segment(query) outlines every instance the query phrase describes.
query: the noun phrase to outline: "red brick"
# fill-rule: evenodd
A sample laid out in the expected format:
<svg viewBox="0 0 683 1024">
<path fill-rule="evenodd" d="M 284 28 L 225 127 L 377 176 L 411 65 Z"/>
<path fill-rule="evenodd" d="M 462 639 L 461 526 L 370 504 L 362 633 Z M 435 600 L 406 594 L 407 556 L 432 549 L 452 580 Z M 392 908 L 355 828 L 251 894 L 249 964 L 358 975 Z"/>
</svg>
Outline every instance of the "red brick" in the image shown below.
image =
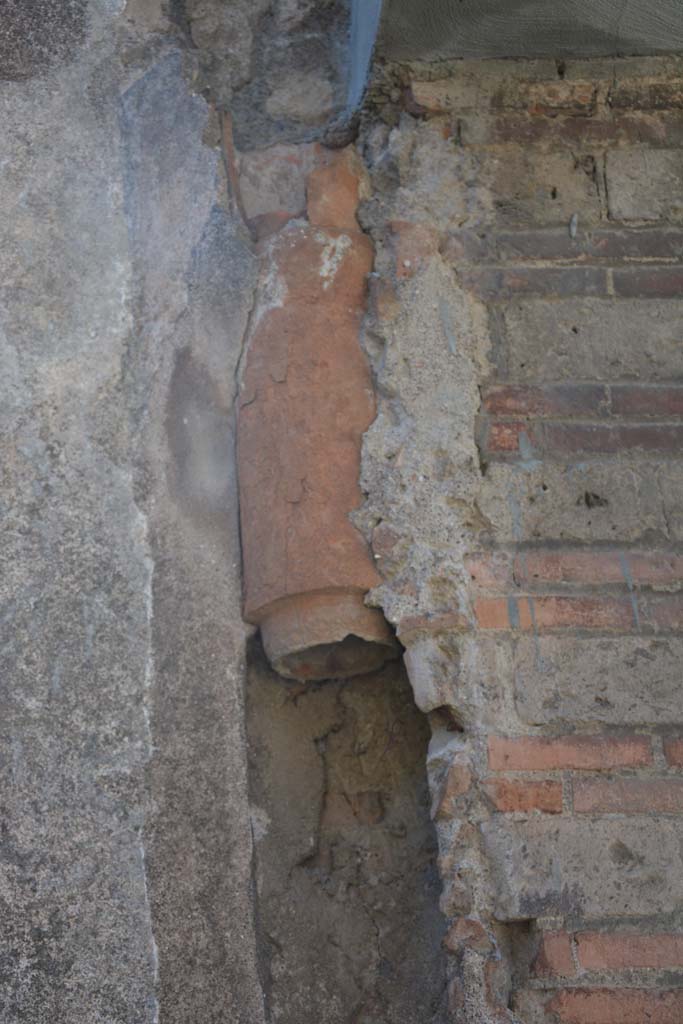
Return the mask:
<svg viewBox="0 0 683 1024">
<path fill-rule="evenodd" d="M 561 1024 L 680 1024 L 683 1019 L 683 989 L 666 990 L 630 989 L 572 989 L 559 992 L 546 1005 L 546 1010 L 556 1014 Z"/>
<path fill-rule="evenodd" d="M 547 976 L 574 977 L 576 972 L 571 950 L 571 936 L 565 932 L 543 932 L 538 951 L 532 965 L 532 973 L 536 976 Z"/>
<path fill-rule="evenodd" d="M 525 113 L 497 115 L 488 118 L 478 113 L 461 118 L 462 128 L 462 140 L 465 145 L 496 145 L 508 143 L 526 145 L 539 142 L 570 147 L 579 144 L 587 151 L 591 146 L 626 143 L 647 144 L 653 147 L 676 147 L 683 141 L 683 120 L 677 111 L 625 113 L 605 118 L 560 115 L 554 118 L 534 118 Z"/>
<path fill-rule="evenodd" d="M 307 210 L 310 223 L 314 226 L 360 231 L 356 218 L 359 194 L 359 175 L 354 165 L 356 155 L 346 150 L 339 150 L 334 152 L 327 151 L 324 165 L 314 169 L 309 176 L 307 187 Z"/>
<path fill-rule="evenodd" d="M 510 599 L 504 598 L 494 598 L 492 599 L 479 599 L 474 602 L 474 612 L 478 627 L 484 629 L 507 629 L 511 628 L 509 609 Z"/>
<path fill-rule="evenodd" d="M 649 934 L 584 932 L 577 935 L 578 955 L 581 966 L 585 969 L 597 971 L 645 968 L 650 969 L 668 969 L 683 968 L 683 934 Z"/>
<path fill-rule="evenodd" d="M 513 780 L 487 780 L 483 787 L 487 795 L 497 810 L 505 813 L 538 811 L 553 814 L 562 812 L 562 784 L 556 781 L 546 780 L 537 782 Z"/>
<path fill-rule="evenodd" d="M 613 261 L 630 260 L 681 260 L 683 256 L 683 231 L 677 228 L 597 229 L 579 233 L 572 239 L 566 227 L 529 230 L 510 230 L 480 234 L 474 231 L 458 231 L 447 234 L 441 250 L 445 258 L 453 260 L 481 260 L 526 262 L 559 260 L 581 262 L 601 259 Z"/>
<path fill-rule="evenodd" d="M 536 446 L 559 454 L 572 454 L 577 452 L 614 454 L 626 450 L 659 451 L 667 453 L 679 454 L 683 446 L 683 425 L 642 424 L 613 426 L 585 424 L 564 424 L 552 423 L 544 424 L 542 432 L 536 428 L 535 433 Z"/>
<path fill-rule="evenodd" d="M 640 767 L 652 764 L 652 750 L 648 736 L 634 735 L 626 737 L 565 735 L 553 738 L 529 737 L 530 736 L 510 737 L 493 736 L 488 739 L 489 767 L 496 771 L 516 770 L 521 771 L 548 771 L 569 769 L 586 770 L 602 770 L 620 767 Z"/>
<path fill-rule="evenodd" d="M 512 568 L 512 561 L 510 556 L 504 552 L 488 552 L 469 555 L 465 558 L 465 566 L 473 582 L 477 588 L 488 590 L 506 591 L 513 585 Z"/>
<path fill-rule="evenodd" d="M 521 90 L 522 95 L 526 94 L 527 109 L 531 115 L 554 115 L 559 112 L 588 116 L 595 108 L 597 89 L 593 82 L 585 81 L 557 81 L 553 82 L 534 83 Z"/>
<path fill-rule="evenodd" d="M 514 269 L 492 268 L 464 271 L 460 275 L 462 284 L 482 299 L 494 301 L 525 295 L 563 297 L 576 296 L 602 296 L 607 294 L 607 271 L 598 267 L 519 267 Z"/>
<path fill-rule="evenodd" d="M 633 606 L 629 599 L 602 597 L 586 597 L 582 596 L 570 597 L 545 596 L 518 600 L 519 625 L 522 630 L 541 630 L 571 627 L 596 630 L 629 629 L 633 624 Z"/>
<path fill-rule="evenodd" d="M 578 813 L 627 813 L 631 814 L 666 813 L 683 813 L 683 779 L 634 779 L 592 780 L 580 779 L 574 783 L 574 810 Z"/>
<path fill-rule="evenodd" d="M 683 556 L 658 552 L 587 550 L 568 550 L 562 551 L 537 549 L 518 553 L 514 559 L 513 575 L 516 582 L 527 586 L 534 583 L 623 584 L 631 582 L 643 585 L 671 585 L 683 581 Z"/>
<path fill-rule="evenodd" d="M 653 386 L 649 385 L 611 385 L 611 410 L 614 415 L 620 415 L 644 417 L 651 416 L 663 418 L 683 416 L 683 385 L 675 385 Z"/>
<path fill-rule="evenodd" d="M 676 298 L 683 294 L 683 268 L 666 266 L 655 268 L 643 268 L 615 269 L 612 273 L 614 290 L 615 294 L 621 297 Z"/>
<path fill-rule="evenodd" d="M 634 608 L 629 597 L 558 596 L 554 595 L 518 598 L 479 598 L 473 604 L 478 627 L 484 629 L 516 629 L 541 632 L 557 629 L 618 630 L 622 631 L 631 629 L 634 624 Z"/>
<path fill-rule="evenodd" d="M 542 416 L 546 417 L 599 416 L 606 412 L 607 400 L 607 388 L 599 385 L 558 385 L 538 387 L 515 385 L 499 385 L 483 389 L 483 407 L 490 415 L 515 416 Z"/>
<path fill-rule="evenodd" d="M 464 616 L 456 612 L 448 613 L 407 616 L 400 621 L 397 628 L 399 638 L 404 642 L 422 633 L 429 634 L 440 632 L 454 631 L 461 632 L 471 629 L 471 624 Z"/>
<path fill-rule="evenodd" d="M 534 583 L 623 583 L 625 578 L 619 552 L 603 552 L 584 549 L 585 550 L 561 551 L 533 550 L 519 553 L 515 556 L 513 575 L 518 584 L 530 585 Z"/>
<path fill-rule="evenodd" d="M 664 740 L 664 751 L 668 764 L 674 767 L 683 767 L 683 735 L 676 737 L 669 737 Z"/>
<path fill-rule="evenodd" d="M 490 424 L 486 432 L 484 447 L 488 452 L 502 454 L 517 454 L 520 450 L 520 443 L 526 438 L 530 447 L 533 447 L 535 440 L 532 436 L 529 424 L 523 421 L 506 421 L 504 422 L 494 422 Z"/>
</svg>

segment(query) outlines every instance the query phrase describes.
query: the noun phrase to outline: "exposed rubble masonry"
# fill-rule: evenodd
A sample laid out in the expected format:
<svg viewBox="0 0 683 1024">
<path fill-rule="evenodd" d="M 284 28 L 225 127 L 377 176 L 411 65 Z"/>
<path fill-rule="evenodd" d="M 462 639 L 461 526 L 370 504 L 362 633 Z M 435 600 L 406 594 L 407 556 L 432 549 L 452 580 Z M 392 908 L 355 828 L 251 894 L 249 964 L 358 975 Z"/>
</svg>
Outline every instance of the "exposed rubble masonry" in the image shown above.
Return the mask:
<svg viewBox="0 0 683 1024">
<path fill-rule="evenodd" d="M 607 61 L 461 61 L 441 65 L 379 66 L 359 142 L 372 187 L 358 215 L 377 247 L 365 341 L 376 376 L 379 409 L 363 444 L 362 485 L 367 497 L 360 516 L 384 582 L 370 594 L 397 629 L 417 703 L 430 717 L 433 732 L 428 762 L 449 936 L 451 1013 L 458 1024 L 605 1024 L 678 1021 L 682 1018 L 683 804 L 682 601 L 683 232 L 683 63 L 676 57 Z"/>
</svg>

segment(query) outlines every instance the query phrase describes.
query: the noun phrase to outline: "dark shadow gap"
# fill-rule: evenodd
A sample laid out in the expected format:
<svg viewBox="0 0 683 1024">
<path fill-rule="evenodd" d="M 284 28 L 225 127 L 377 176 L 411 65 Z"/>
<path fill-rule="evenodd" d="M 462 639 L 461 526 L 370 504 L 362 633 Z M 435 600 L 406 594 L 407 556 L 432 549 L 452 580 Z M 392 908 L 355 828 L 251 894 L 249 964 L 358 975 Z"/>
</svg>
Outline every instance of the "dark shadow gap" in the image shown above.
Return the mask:
<svg viewBox="0 0 683 1024">
<path fill-rule="evenodd" d="M 430 816 L 425 764 L 430 732 L 427 721 L 414 705 L 412 692 L 400 661 L 358 679 L 303 685 L 286 681 L 271 671 L 257 640 L 249 651 L 247 710 L 250 797 L 255 844 L 255 884 L 258 908 L 257 925 L 271 1020 L 284 1024 L 446 1024 L 445 959 L 443 948 L 444 920 L 438 908 L 440 885 L 436 865 L 436 838 Z"/>
</svg>

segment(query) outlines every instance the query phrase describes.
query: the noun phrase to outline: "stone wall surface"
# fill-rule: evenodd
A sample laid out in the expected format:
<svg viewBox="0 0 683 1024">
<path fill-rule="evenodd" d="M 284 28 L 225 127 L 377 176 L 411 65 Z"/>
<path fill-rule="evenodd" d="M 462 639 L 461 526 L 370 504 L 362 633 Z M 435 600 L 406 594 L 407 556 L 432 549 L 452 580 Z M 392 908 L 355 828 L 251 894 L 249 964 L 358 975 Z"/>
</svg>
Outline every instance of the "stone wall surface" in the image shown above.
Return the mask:
<svg viewBox="0 0 683 1024">
<path fill-rule="evenodd" d="M 373 416 L 368 368 L 357 337 L 373 248 L 354 220 L 360 173 L 343 175 L 336 209 L 324 184 L 329 154 L 317 140 L 329 131 L 343 143 L 347 18 L 346 4 L 232 4 L 40 0 L 36 5 L 9 4 L 0 27 L 0 96 L 4 149 L 0 167 L 2 404 L 2 793 L 0 827 L 0 1019 L 35 1024 L 188 1024 L 371 1020 L 413 1024 L 447 1019 L 435 845 L 424 772 L 426 729 L 396 660 L 390 674 L 301 695 L 267 671 L 243 618 L 234 428 L 243 352 L 259 304 L 267 303 L 268 249 L 259 242 L 310 208 L 310 234 L 353 229 L 364 257 L 347 319 L 350 350 L 363 372 L 364 417 L 352 434 L 357 469 L 361 432 Z M 392 657 L 397 652 L 380 612 L 362 607 L 362 591 L 379 580 L 360 532 L 342 520 L 368 566 L 357 606 L 382 624 Z M 319 817 L 321 864 L 301 864 Z M 356 472 L 348 484 L 355 505 L 361 501 Z M 254 697 L 245 697 L 248 661 Z"/>
<path fill-rule="evenodd" d="M 454 1020 L 568 1024 L 679 1020 L 683 990 L 681 860 L 681 590 L 680 521 L 683 359 L 681 194 L 683 174 L 680 58 L 665 57 L 610 61 L 504 61 L 378 67 L 360 142 L 372 187 L 359 216 L 377 246 L 365 340 L 376 374 L 379 413 L 365 440 L 362 482 L 367 498 L 358 520 L 371 540 L 383 582 L 370 596 L 397 627 L 416 701 L 432 722 L 429 766 L 440 852 Z"/>
<path fill-rule="evenodd" d="M 250 238 L 228 206 L 220 153 L 202 139 L 211 133 L 210 110 L 186 85 L 178 39 L 155 5 L 38 4 L 33 37 L 22 14 L 15 27 L 26 50 L 20 72 L 3 60 L 0 90 L 3 129 L 2 202 L 3 514 L 2 830 L 0 888 L 3 908 L 0 1016 L 6 1022 L 260 1021 L 264 1011 L 255 947 L 242 688 L 245 632 L 241 619 L 240 555 L 231 440 L 234 375 L 256 277 Z M 2 28 L 13 58 L 18 61 L 11 10 Z"/>
<path fill-rule="evenodd" d="M 0 32 L 0 103 L 5 144 L 0 164 L 2 404 L 2 793 L 0 827 L 0 1018 L 13 1022 L 368 1024 L 675 1024 L 683 1013 L 682 817 L 683 441 L 683 63 L 679 57 L 395 64 L 378 62 L 360 124 L 346 106 L 348 4 L 286 0 L 277 3 L 42 0 L 34 5 L 9 4 Z M 256 412 L 259 386 L 277 402 L 287 370 L 278 318 L 302 338 L 304 376 L 337 370 L 336 330 L 363 384 L 362 411 L 351 423 L 341 398 L 320 434 L 327 449 L 332 422 L 353 441 L 338 562 L 329 556 L 336 529 L 315 559 L 303 545 L 291 584 L 349 585 L 396 628 L 405 656 L 368 675 L 305 686 L 275 676 L 244 618 L 242 575 L 235 447 L 236 406 Z M 297 460 L 283 498 L 293 519 L 322 516 L 320 496 L 341 486 L 330 457 L 310 498 Z M 279 566 L 280 544 L 254 500 L 241 527 Z M 324 414 L 300 387 L 282 422 Z M 336 276 L 351 245 L 361 260 L 350 291 Z M 297 238 L 307 244 L 301 273 L 290 289 Z M 265 603 L 290 595 L 267 572 Z M 262 486 L 267 492 L 280 465 L 268 450 Z M 258 357 L 266 385 L 249 376 Z"/>
</svg>

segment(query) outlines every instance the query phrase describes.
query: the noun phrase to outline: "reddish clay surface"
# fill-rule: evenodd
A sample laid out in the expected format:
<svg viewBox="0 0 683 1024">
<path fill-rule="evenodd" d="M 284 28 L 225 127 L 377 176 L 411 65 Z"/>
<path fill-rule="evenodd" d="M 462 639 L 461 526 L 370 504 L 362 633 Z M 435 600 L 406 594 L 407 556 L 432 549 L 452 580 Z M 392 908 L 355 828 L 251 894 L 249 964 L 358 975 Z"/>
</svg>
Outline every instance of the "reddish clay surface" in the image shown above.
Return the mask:
<svg viewBox="0 0 683 1024">
<path fill-rule="evenodd" d="M 382 613 L 364 606 L 363 595 L 380 581 L 364 539 L 348 517 L 362 501 L 359 483 L 361 437 L 376 413 L 368 366 L 357 337 L 365 306 L 366 276 L 372 268 L 372 243 L 357 229 L 336 230 L 293 222 L 271 241 L 268 257 L 269 276 L 262 289 L 263 305 L 256 312 L 240 397 L 238 451 L 245 582 L 245 618 L 261 626 L 266 652 L 282 674 L 310 678 L 355 674 L 375 666 L 396 650 Z M 338 170 L 344 220 L 349 223 L 350 182 L 348 168 L 342 163 L 323 168 L 323 180 L 334 208 L 334 177 Z M 353 635 L 371 643 L 348 642 L 336 655 L 324 645 L 337 644 Z M 317 209 L 322 204 L 319 179 L 312 189 Z M 305 658 L 300 655 L 314 647 L 319 649 Z"/>
</svg>

